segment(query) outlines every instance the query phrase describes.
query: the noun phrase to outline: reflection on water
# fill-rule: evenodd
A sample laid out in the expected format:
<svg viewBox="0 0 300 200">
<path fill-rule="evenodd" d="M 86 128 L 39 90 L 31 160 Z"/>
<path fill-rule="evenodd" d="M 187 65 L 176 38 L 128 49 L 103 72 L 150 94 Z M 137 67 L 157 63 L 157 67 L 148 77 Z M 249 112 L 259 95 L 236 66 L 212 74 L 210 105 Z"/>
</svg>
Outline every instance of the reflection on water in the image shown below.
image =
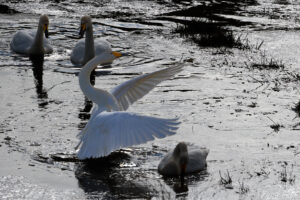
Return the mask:
<svg viewBox="0 0 300 200">
<path fill-rule="evenodd" d="M 205 170 L 203 170 L 203 171 L 185 176 L 184 182 L 182 184 L 180 178 L 181 177 L 163 177 L 164 182 L 171 187 L 176 194 L 176 197 L 184 197 L 188 196 L 189 186 L 197 184 L 206 180 L 204 179 L 209 176 L 208 172 Z"/>
<path fill-rule="evenodd" d="M 135 180 L 130 178 L 131 174 L 133 170 L 130 168 L 122 168 L 120 167 L 130 161 L 130 157 L 128 154 L 120 152 L 115 152 L 106 157 L 94 160 L 89 160 L 81 163 L 77 163 L 76 167 L 75 175 L 78 180 L 79 185 L 84 191 L 88 197 L 97 198 L 109 199 L 114 198 L 151 198 L 151 193 L 148 188 L 135 182 Z"/>
<path fill-rule="evenodd" d="M 107 199 L 151 199 L 154 197 L 161 199 L 175 199 L 175 192 L 173 192 L 171 186 L 159 177 L 157 170 L 150 167 L 143 168 L 139 167 L 143 163 L 148 160 L 152 156 L 156 156 L 156 152 L 152 149 L 148 150 L 144 148 L 133 148 L 131 149 L 126 149 L 114 152 L 107 157 L 75 163 L 75 177 L 77 178 L 79 187 L 82 188 L 88 197 Z M 187 187 L 185 184 L 180 191 L 181 196 L 187 195 Z M 174 181 L 171 180 L 170 184 L 173 185 Z"/>
<path fill-rule="evenodd" d="M 78 126 L 78 127 L 80 130 L 84 128 L 86 124 L 86 119 L 87 121 L 90 117 L 90 112 L 93 106 L 93 102 L 91 101 L 86 97 L 85 96 L 84 104 L 84 108 L 82 109 L 80 109 L 80 111 L 78 115 L 79 119 L 80 119 L 84 122 L 81 122 Z M 95 71 L 92 71 L 90 78 L 90 81 L 92 85 L 95 85 L 95 79 L 96 75 Z"/>
<path fill-rule="evenodd" d="M 35 88 L 36 86 L 36 91 L 38 99 L 42 100 L 48 98 L 47 90 L 43 88 L 43 72 L 44 56 L 42 55 L 38 56 L 31 56 L 30 59 L 32 63 L 32 67 L 34 78 Z M 48 102 L 44 100 L 45 101 L 39 101 L 39 104 L 38 104 L 40 108 L 45 108 L 46 105 L 48 105 Z"/>
<path fill-rule="evenodd" d="M 78 118 L 82 120 L 82 122 L 78 125 L 79 129 L 83 129 L 86 124 L 86 120 L 89 120 L 90 118 L 90 111 L 91 111 L 93 106 L 93 102 L 91 101 L 86 97 L 85 98 L 84 103 L 84 107 L 83 108 L 79 110 Z M 90 81 L 91 85 L 95 86 L 95 82 L 96 76 L 104 76 L 110 74 L 110 70 L 109 72 L 105 71 L 101 71 L 95 72 L 97 71 L 93 70 L 90 77 Z M 111 65 L 107 66 L 105 66 L 106 70 L 108 68 L 111 68 Z"/>
<path fill-rule="evenodd" d="M 184 184 L 177 182 L 173 185 L 173 189 L 176 194 L 178 194 L 175 196 L 179 197 L 178 196 L 182 197 L 186 197 L 188 194 L 188 185 L 186 184 Z"/>
<path fill-rule="evenodd" d="M 120 77 L 124 79 L 141 72 L 152 71 L 151 67 L 160 68 L 160 64 L 178 60 L 182 57 L 188 64 L 180 76 L 159 87 L 149 96 L 138 103 L 135 108 L 137 112 L 145 112 L 145 105 L 151 103 L 152 108 L 146 107 L 146 111 L 153 114 L 170 115 L 182 112 L 181 118 L 183 122 L 180 133 L 173 137 L 152 142 L 162 148 L 169 148 L 180 139 L 215 148 L 211 164 L 209 178 L 204 175 L 191 175 L 186 177 L 187 192 L 179 184 L 179 178 L 162 179 L 157 173 L 156 166 L 163 152 L 159 148 L 155 154 L 153 149 L 135 151 L 131 158 L 144 164 L 125 168 L 119 165 L 111 166 L 111 161 L 107 160 L 93 164 L 76 162 L 74 171 L 80 187 L 80 193 L 83 189 L 87 196 L 99 198 L 151 198 L 150 190 L 146 182 L 156 188 L 155 192 L 162 192 L 184 197 L 188 195 L 187 199 L 222 199 L 256 198 L 257 194 L 284 197 L 280 194 L 297 193 L 298 184 L 282 186 L 278 180 L 281 168 L 279 160 L 285 160 L 287 153 L 294 153 L 300 145 L 288 150 L 284 148 L 294 144 L 295 135 L 292 127 L 293 113 L 287 109 L 287 104 L 295 103 L 297 83 L 287 83 L 282 80 L 288 78 L 289 68 L 281 71 L 259 72 L 248 68 L 252 61 L 260 61 L 258 50 L 242 51 L 235 49 L 227 49 L 197 48 L 194 43 L 182 43 L 183 39 L 173 32 L 175 27 L 182 27 L 188 38 L 216 43 L 218 38 L 224 38 L 222 34 L 210 35 L 225 31 L 215 28 L 207 29 L 213 22 L 238 34 L 249 34 L 250 42 L 265 40 L 267 54 L 289 47 L 289 51 L 281 57 L 290 61 L 287 65 L 297 66 L 299 60 L 291 50 L 296 48 L 300 5 L 294 0 L 274 1 L 258 0 L 263 4 L 256 6 L 241 6 L 239 2 L 248 5 L 256 0 L 238 1 L 230 0 L 192 1 L 192 5 L 188 5 L 189 0 L 155 1 L 139 1 L 135 0 L 115 1 L 71 0 L 16 1 L 8 0 L 4 4 L 21 13 L 16 15 L 1 14 L 0 40 L 1 51 L 7 51 L 12 34 L 19 30 L 36 27 L 36 17 L 46 11 L 51 19 L 52 44 L 56 51 L 47 58 L 47 73 L 59 81 L 70 81 L 71 84 L 53 89 L 54 103 L 49 99 L 52 93 L 42 87 L 50 85 L 52 81 L 43 83 L 43 60 L 37 63 L 35 58 L 32 64 L 36 91 L 26 92 L 32 81 L 28 75 L 28 58 L 9 53 L 0 53 L 1 83 L 1 92 L 8 97 L 2 98 L 2 106 L 1 141 L 12 138 L 11 143 L 15 142 L 27 151 L 10 153 L 15 168 L 28 165 L 30 153 L 35 150 L 50 152 L 56 152 L 75 145 L 76 123 L 80 121 L 83 125 L 89 119 L 92 102 L 82 98 L 78 91 L 78 80 L 74 77 L 78 70 L 71 67 L 69 56 L 76 41 L 70 37 L 78 26 L 78 21 L 82 12 L 95 15 L 95 38 L 108 39 L 116 50 L 127 50 L 134 55 L 117 62 L 117 67 L 129 66 L 125 71 L 132 74 L 113 74 L 106 84 Z M 36 176 L 44 177 L 41 186 L 51 188 L 51 177 L 65 180 L 72 172 L 66 170 L 58 173 L 57 160 L 52 166 L 47 159 L 44 164 L 28 167 L 36 172 L 25 175 L 32 180 L 39 182 Z M 250 187 L 249 195 L 243 196 L 236 193 L 239 189 L 229 190 L 220 189 L 218 185 L 219 176 L 217 171 L 231 169 L 237 185 L 239 179 L 249 181 Z M 267 138 L 271 146 L 267 149 L 264 142 L 256 142 L 269 134 L 268 120 L 264 111 L 272 111 L 267 113 L 269 117 L 286 125 L 282 133 Z M 123 28 L 111 27 L 109 21 L 116 22 L 119 26 L 122 22 L 141 23 L 157 26 L 152 30 L 127 31 Z M 47 112 L 29 112 L 33 106 L 31 99 L 32 92 L 37 98 L 40 107 L 47 106 Z M 256 176 L 252 166 L 258 169 L 270 168 L 271 173 L 268 178 Z M 25 195 L 28 191 L 8 185 L 7 191 Z M 6 150 L 13 151 L 16 147 L 2 144 L 1 153 L 7 157 Z M 171 19 L 157 17 L 165 13 L 169 16 L 177 16 L 175 24 Z M 37 137 L 32 143 L 39 142 L 40 146 L 28 145 L 27 139 Z M 272 143 L 275 147 L 282 143 L 283 148 L 275 149 L 276 157 L 269 156 L 273 153 Z M 274 92 L 271 87 L 278 83 L 282 92 Z M 261 80 L 268 82 L 260 89 L 255 89 Z M 18 81 L 11 89 L 5 86 L 13 80 Z M 182 94 L 176 90 L 187 90 L 191 88 L 198 89 Z M 185 12 L 172 15 L 168 13 L 181 10 L 185 7 Z M 280 140 L 283 132 L 289 135 L 284 142 Z M 22 175 L 28 168 L 24 168 L 15 174 Z M 253 101 L 259 106 L 251 107 L 247 105 Z M 253 22 L 245 27 L 239 27 L 248 21 Z M 167 96 L 164 102 L 159 101 L 162 95 Z M 33 116 L 37 114 L 44 116 L 46 120 Z M 182 5 L 172 5 L 171 2 L 182 2 Z M 107 17 L 107 25 L 100 24 Z M 234 42 L 231 33 L 227 38 Z M 17 102 L 27 97 L 29 101 Z M 194 129 L 204 129 L 194 134 Z M 290 163 L 297 162 L 291 156 Z M 67 193 L 64 199 L 72 199 Z M 117 160 L 127 162 L 127 158 Z M 35 134 L 41 131 L 48 134 Z M 203 138 L 206 131 L 210 134 Z M 140 146 L 148 147 L 150 143 Z M 172 92 L 164 92 L 166 88 Z M 61 105 L 55 101 L 63 101 Z M 41 119 L 45 124 L 41 127 Z M 295 170 L 296 176 L 300 172 Z M 56 73 L 61 71 L 67 74 Z M 171 114 L 169 103 L 172 107 Z M 234 18 L 242 20 L 230 20 Z M 20 86 L 17 91 L 13 90 Z"/>
<path fill-rule="evenodd" d="M 93 106 L 93 102 L 87 99 L 89 98 L 85 97 L 84 104 L 84 108 L 82 109 L 80 109 L 80 111 L 78 115 L 79 118 L 84 121 L 89 119 L 90 117 L 90 112 Z M 80 126 L 81 128 L 81 125 Z"/>
</svg>

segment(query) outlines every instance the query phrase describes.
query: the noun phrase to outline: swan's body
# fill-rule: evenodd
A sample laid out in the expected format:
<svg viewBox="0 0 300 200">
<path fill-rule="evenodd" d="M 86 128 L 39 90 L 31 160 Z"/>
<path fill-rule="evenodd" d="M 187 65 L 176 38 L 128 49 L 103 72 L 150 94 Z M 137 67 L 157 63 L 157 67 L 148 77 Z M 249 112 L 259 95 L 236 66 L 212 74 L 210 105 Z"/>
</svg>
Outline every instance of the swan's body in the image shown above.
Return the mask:
<svg viewBox="0 0 300 200">
<path fill-rule="evenodd" d="M 182 142 L 178 144 L 177 145 L 174 150 L 168 153 L 161 161 L 158 166 L 158 172 L 163 175 L 168 176 L 177 176 L 192 173 L 198 172 L 205 169 L 207 165 L 206 160 L 209 150 L 205 148 L 197 148 L 193 146 L 188 146 L 184 143 Z"/>
<path fill-rule="evenodd" d="M 81 25 L 80 36 L 83 37 L 83 34 L 86 33 L 86 35 L 85 39 L 82 39 L 77 43 L 72 51 L 70 59 L 73 64 L 76 65 L 85 65 L 88 61 L 104 52 L 112 52 L 110 44 L 106 41 L 105 40 L 97 39 L 94 40 L 93 35 L 93 29 L 92 24 L 91 17 L 87 16 L 83 16 L 81 19 Z"/>
<path fill-rule="evenodd" d="M 79 159 L 96 158 L 109 155 L 113 151 L 125 147 L 140 144 L 158 138 L 163 138 L 169 135 L 175 134 L 179 123 L 176 119 L 166 119 L 144 116 L 124 111 L 129 107 L 129 105 L 141 98 L 162 81 L 168 79 L 177 73 L 182 70 L 182 66 L 177 66 L 157 71 L 152 73 L 139 76 L 123 83 L 115 88 L 110 92 L 95 88 L 90 83 L 90 75 L 97 65 L 105 63 L 112 62 L 115 58 L 121 56 L 113 52 L 106 52 L 94 58 L 83 67 L 79 75 L 79 81 L 81 89 L 86 96 L 95 103 L 90 119 L 84 129 L 78 134 L 80 141 L 78 145 L 80 149 L 77 155 Z"/>
<path fill-rule="evenodd" d="M 49 20 L 47 16 L 43 14 L 40 18 L 38 26 L 37 31 L 27 30 L 29 31 L 20 31 L 15 34 L 10 44 L 12 50 L 17 53 L 29 55 L 41 55 L 51 53 L 54 51 L 48 42 L 49 41 L 45 38 L 48 37 L 48 30 Z"/>
</svg>

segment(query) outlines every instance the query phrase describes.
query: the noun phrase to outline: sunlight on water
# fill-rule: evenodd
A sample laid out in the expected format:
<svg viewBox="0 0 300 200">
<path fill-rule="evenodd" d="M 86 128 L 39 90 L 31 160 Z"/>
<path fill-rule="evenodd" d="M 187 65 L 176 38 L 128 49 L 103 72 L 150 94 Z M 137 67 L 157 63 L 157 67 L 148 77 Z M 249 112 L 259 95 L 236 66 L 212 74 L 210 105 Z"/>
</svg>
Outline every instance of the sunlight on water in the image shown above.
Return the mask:
<svg viewBox="0 0 300 200">
<path fill-rule="evenodd" d="M 300 3 L 292 0 L 250 1 L 203 1 L 120 1 L 116 0 L 96 1 L 92 0 L 78 1 L 9 1 L 0 4 L 7 5 L 13 13 L 8 14 L 0 9 L 0 110 L 0 154 L 4 161 L 0 166 L 0 196 L 10 199 L 91 199 L 95 198 L 128 199 L 172 199 L 176 197 L 184 199 L 288 199 L 296 199 L 299 195 L 299 178 L 300 171 L 296 162 L 299 154 L 299 119 L 293 109 L 299 101 L 299 73 L 300 59 L 299 55 L 300 39 L 298 35 Z M 111 66 L 98 67 L 94 75 L 95 87 L 109 91 L 116 86 L 141 74 L 176 65 L 180 62 L 184 62 L 184 70 L 174 78 L 164 82 L 129 108 L 130 112 L 168 118 L 178 117 L 181 123 L 176 135 L 123 150 L 106 159 L 90 162 L 78 162 L 74 148 L 78 142 L 76 136 L 88 121 L 93 103 L 84 97 L 78 83 L 78 74 L 81 68 L 70 63 L 70 54 L 79 38 L 80 19 L 81 15 L 91 15 L 94 23 L 94 37 L 110 41 L 113 50 L 129 53 L 131 55 L 115 61 Z M 200 173 L 187 176 L 185 186 L 180 188 L 179 179 L 162 177 L 157 171 L 157 165 L 164 155 L 180 141 L 184 141 L 209 148 L 208 168 Z M 39 14 L 47 14 L 50 20 L 49 29 L 49 40 L 55 52 L 40 59 L 33 59 L 13 53 L 10 49 L 10 42 L 14 33 L 20 30 L 36 29 Z M 232 190 L 220 183 L 221 175 L 228 173 L 232 178 Z M 227 40 L 221 44 L 217 41 Z"/>
</svg>

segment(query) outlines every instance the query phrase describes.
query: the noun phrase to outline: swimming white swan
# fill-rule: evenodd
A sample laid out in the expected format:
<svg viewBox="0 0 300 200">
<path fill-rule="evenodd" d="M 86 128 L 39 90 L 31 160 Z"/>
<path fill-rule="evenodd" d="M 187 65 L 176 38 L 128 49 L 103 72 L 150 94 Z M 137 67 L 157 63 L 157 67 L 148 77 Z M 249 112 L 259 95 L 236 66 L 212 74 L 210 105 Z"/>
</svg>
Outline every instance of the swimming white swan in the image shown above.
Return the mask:
<svg viewBox="0 0 300 200">
<path fill-rule="evenodd" d="M 179 122 L 175 119 L 165 119 L 140 115 L 124 111 L 129 107 L 129 105 L 141 98 L 162 81 L 168 79 L 182 70 L 182 66 L 177 66 L 171 67 L 148 74 L 142 75 L 125 82 L 109 92 L 93 87 L 90 83 L 90 75 L 97 65 L 104 63 L 111 62 L 122 54 L 115 52 L 105 52 L 89 61 L 80 71 L 79 78 L 80 87 L 83 92 L 90 100 L 94 102 L 94 107 L 90 119 L 84 129 L 78 135 L 80 141 L 76 148 L 81 147 L 77 155 L 79 159 L 96 158 L 109 155 L 113 151 L 125 147 L 140 144 L 158 138 L 163 138 L 169 135 L 173 135 L 178 128 Z"/>
<path fill-rule="evenodd" d="M 81 39 L 76 45 L 72 51 L 70 59 L 73 64 L 76 65 L 83 65 L 85 64 L 94 57 L 104 52 L 112 52 L 110 44 L 106 41 L 99 39 L 94 40 L 93 36 L 93 32 L 92 21 L 90 16 L 83 16 L 81 19 L 81 23 L 79 35 L 82 38 L 85 32 L 87 34 L 86 35 L 85 39 Z M 108 63 L 104 63 L 102 64 L 106 64 Z"/>
<path fill-rule="evenodd" d="M 46 38 L 48 38 L 48 32 L 49 20 L 47 16 L 46 15 L 42 15 L 39 20 L 37 31 L 19 31 L 14 35 L 12 40 L 10 44 L 12 50 L 17 53 L 29 55 L 40 55 L 52 53 L 53 51 L 52 47 L 51 47 Z M 44 36 L 45 33 L 46 39 Z"/>
<path fill-rule="evenodd" d="M 198 172 L 205 169 L 207 165 L 206 160 L 209 150 L 205 148 L 195 148 L 195 146 L 190 146 L 190 150 L 188 150 L 188 147 L 186 143 L 182 142 L 181 142 L 176 145 L 175 149 L 167 154 L 161 161 L 158 166 L 158 172 L 163 175 L 168 176 L 181 176 L 182 181 L 183 183 L 183 178 L 185 174 L 194 173 L 194 172 Z"/>
</svg>

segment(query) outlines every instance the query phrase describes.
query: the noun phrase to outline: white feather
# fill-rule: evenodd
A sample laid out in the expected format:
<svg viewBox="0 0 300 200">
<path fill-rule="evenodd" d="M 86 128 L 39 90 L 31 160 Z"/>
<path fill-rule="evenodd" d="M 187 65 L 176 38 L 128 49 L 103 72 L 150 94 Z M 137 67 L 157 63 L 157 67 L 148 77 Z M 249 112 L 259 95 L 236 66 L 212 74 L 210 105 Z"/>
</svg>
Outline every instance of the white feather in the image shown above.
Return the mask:
<svg viewBox="0 0 300 200">
<path fill-rule="evenodd" d="M 106 156 L 115 150 L 125 147 L 144 143 L 157 138 L 163 138 L 169 135 L 175 134 L 179 124 L 178 119 L 166 119 L 144 116 L 122 111 L 135 101 L 143 96 L 162 81 L 167 79 L 182 70 L 182 66 L 171 67 L 148 74 L 140 76 L 124 83 L 120 86 L 113 90 L 112 94 L 103 90 L 95 88 L 90 84 L 89 79 L 91 71 L 99 64 L 112 60 L 115 58 L 112 53 L 108 53 L 106 52 L 90 60 L 81 70 L 79 77 L 80 88 L 87 97 L 95 103 L 90 120 L 82 131 L 78 135 L 80 141 L 77 147 L 81 147 L 78 153 L 78 159 L 95 158 Z M 132 99 L 123 103 L 119 99 Z"/>
<path fill-rule="evenodd" d="M 160 138 L 175 134 L 178 127 L 176 126 L 180 123 L 175 119 L 166 119 L 144 116 L 126 112 L 102 112 L 92 119 L 90 126 L 85 132 L 85 133 L 81 139 L 82 145 L 78 153 L 78 158 L 81 159 L 90 158 L 94 158 L 106 156 L 111 152 L 118 149 L 129 146 L 141 144 L 151 140 L 154 140 L 158 131 L 161 135 L 160 134 Z"/>
<path fill-rule="evenodd" d="M 161 82 L 170 78 L 183 69 L 183 65 L 179 65 L 177 66 L 171 67 L 154 72 L 148 74 L 142 75 L 125 82 L 122 84 L 114 88 L 111 92 L 115 97 L 118 101 L 123 110 L 127 110 L 129 106 L 139 99 L 141 98 L 154 88 L 157 85 Z"/>
</svg>

